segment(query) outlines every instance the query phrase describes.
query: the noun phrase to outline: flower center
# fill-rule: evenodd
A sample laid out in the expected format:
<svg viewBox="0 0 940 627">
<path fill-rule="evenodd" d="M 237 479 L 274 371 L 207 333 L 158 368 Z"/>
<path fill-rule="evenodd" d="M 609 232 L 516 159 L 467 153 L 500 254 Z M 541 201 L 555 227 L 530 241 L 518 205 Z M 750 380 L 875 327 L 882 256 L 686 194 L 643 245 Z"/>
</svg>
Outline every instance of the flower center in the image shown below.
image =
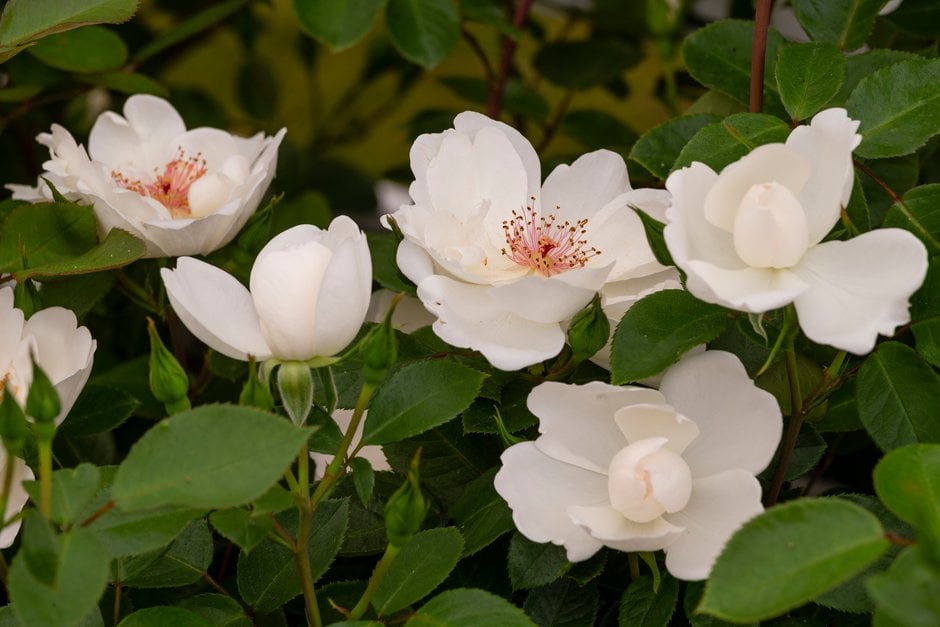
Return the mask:
<svg viewBox="0 0 940 627">
<path fill-rule="evenodd" d="M 673 513 L 685 507 L 691 497 L 692 481 L 690 468 L 679 454 L 665 447 L 667 438 L 651 437 L 634 442 L 617 453 L 612 459 L 608 469 L 608 492 L 612 507 L 632 521 L 642 523 L 654 520 L 666 512 Z"/>
<path fill-rule="evenodd" d="M 162 173 L 155 167 L 153 182 L 146 183 L 138 179 L 132 179 L 117 171 L 112 171 L 111 176 L 121 187 L 161 202 L 170 211 L 172 218 L 181 218 L 190 217 L 191 211 L 189 200 L 189 191 L 192 184 L 206 174 L 207 170 L 206 162 L 199 153 L 189 158 L 180 147 L 173 160 L 166 164 Z"/>
<path fill-rule="evenodd" d="M 752 185 L 743 197 L 736 213 L 733 228 L 733 238 L 735 249 L 741 259 L 750 266 L 761 268 L 788 268 L 797 264 L 809 246 L 808 227 L 804 210 L 798 198 L 786 187 L 776 182 Z"/>
<path fill-rule="evenodd" d="M 560 224 L 553 213 L 546 218 L 535 214 L 534 206 L 528 206 L 520 213 L 513 209 L 511 219 L 503 221 L 502 226 L 507 247 L 502 248 L 501 253 L 520 266 L 529 268 L 547 277 L 578 267 L 582 267 L 592 258 L 601 254 L 600 250 L 590 246 L 585 238 L 587 219 L 579 219 L 573 224 L 567 220 Z"/>
</svg>

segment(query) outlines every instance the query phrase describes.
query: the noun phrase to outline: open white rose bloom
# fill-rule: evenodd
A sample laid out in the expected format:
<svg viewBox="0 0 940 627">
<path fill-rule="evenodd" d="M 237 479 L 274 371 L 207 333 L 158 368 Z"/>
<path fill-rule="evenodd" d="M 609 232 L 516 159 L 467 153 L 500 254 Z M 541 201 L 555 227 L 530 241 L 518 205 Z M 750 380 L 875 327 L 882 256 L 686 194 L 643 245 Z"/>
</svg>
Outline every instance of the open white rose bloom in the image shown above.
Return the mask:
<svg viewBox="0 0 940 627">
<path fill-rule="evenodd" d="M 793 129 L 785 144 L 764 144 L 718 173 L 698 161 L 669 175 L 666 185 L 674 200 L 666 215 L 665 241 L 674 260 L 689 276 L 685 287 L 698 298 L 738 310 L 761 313 L 793 303 L 803 332 L 813 341 L 859 354 L 870 352 L 879 334 L 891 335 L 897 326 L 909 321 L 908 300 L 925 279 L 928 257 L 923 243 L 906 230 L 887 228 L 864 233 L 847 241 L 823 241 L 848 203 L 854 178 L 852 151 L 859 144 L 858 122 L 850 119 L 844 109 L 828 109 L 817 114 L 810 124 Z"/>
<path fill-rule="evenodd" d="M 78 325 L 73 311 L 60 307 L 51 307 L 38 311 L 26 321 L 23 311 L 15 307 L 12 287 L 0 288 L 0 398 L 11 393 L 20 406 L 24 408 L 33 376 L 32 358 L 43 369 L 59 395 L 61 407 L 56 423 L 62 423 L 89 377 L 97 344 L 86 327 Z M 14 474 L 4 519 L 9 519 L 25 505 L 28 497 L 21 483 L 34 478 L 33 473 L 23 460 L 16 458 L 14 465 Z M 11 545 L 20 527 L 18 521 L 0 530 L 0 549 Z M 0 483 L 5 467 L 6 451 L 0 446 Z"/>
<path fill-rule="evenodd" d="M 206 254 L 228 243 L 256 210 L 275 173 L 278 149 L 286 129 L 269 138 L 261 133 L 246 139 L 212 127 L 187 130 L 181 117 L 167 101 L 150 95 L 134 95 L 126 100 L 123 117 L 111 111 L 100 114 L 90 133 L 87 152 L 64 127 L 54 124 L 50 133 L 41 133 L 36 139 L 51 151 L 42 174 L 68 199 L 93 205 L 100 233 L 104 234 L 116 227 L 126 230 L 146 241 L 148 257 Z M 49 186 L 41 178 L 37 186 L 7 185 L 16 200 L 44 201 L 53 199 Z"/>
<path fill-rule="evenodd" d="M 249 355 L 259 360 L 271 358 L 302 361 L 335 355 L 348 345 L 360 330 L 369 305 L 372 276 L 370 256 L 365 236 L 350 218 L 339 215 L 325 231 L 311 225 L 295 226 L 274 237 L 258 254 L 250 274 L 249 291 L 235 278 L 219 268 L 190 257 L 180 257 L 175 270 L 161 270 L 168 297 L 176 313 L 191 332 L 210 347 L 234 359 L 247 360 Z"/>
<path fill-rule="evenodd" d="M 623 551 L 666 550 L 666 568 L 676 577 L 688 580 L 705 579 L 727 539 L 745 522 L 762 511 L 760 485 L 755 476 L 770 463 L 782 433 L 781 413 L 773 396 L 752 384 L 738 358 L 727 352 L 711 351 L 685 358 L 665 373 L 659 390 L 631 386 L 619 387 L 597 382 L 580 385 L 549 382 L 537 386 L 529 396 L 528 407 L 539 419 L 539 439 L 510 446 L 502 455 L 502 466 L 495 478 L 496 491 L 510 504 L 518 531 L 533 541 L 564 545 L 569 561 L 587 560 L 603 546 Z"/>
<path fill-rule="evenodd" d="M 477 113 L 463 112 L 456 117 L 453 130 L 419 136 L 411 148 L 411 165 L 415 178 L 409 190 L 413 203 L 392 214 L 404 237 L 396 256 L 401 271 L 418 286 L 418 297 L 437 318 L 432 327 L 439 337 L 455 346 L 479 350 L 497 369 L 516 370 L 556 356 L 565 344 L 565 323 L 589 302 L 596 292 L 629 290 L 627 283 L 635 281 L 644 286 L 657 281 L 653 276 L 674 271 L 656 263 L 633 205 L 654 215 L 663 213 L 669 197 L 663 190 L 632 189 L 622 157 L 604 149 L 584 155 L 570 165 L 560 165 L 541 183 L 539 160 L 533 147 L 517 130 Z"/>
</svg>

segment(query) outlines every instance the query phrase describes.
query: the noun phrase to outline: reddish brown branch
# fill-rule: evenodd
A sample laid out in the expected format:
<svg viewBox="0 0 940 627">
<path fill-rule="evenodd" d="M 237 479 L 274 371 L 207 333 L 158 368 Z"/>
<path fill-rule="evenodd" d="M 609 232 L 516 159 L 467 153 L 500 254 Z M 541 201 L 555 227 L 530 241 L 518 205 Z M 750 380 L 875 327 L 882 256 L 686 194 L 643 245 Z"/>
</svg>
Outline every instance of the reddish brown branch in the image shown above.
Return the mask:
<svg viewBox="0 0 940 627">
<path fill-rule="evenodd" d="M 773 0 L 758 0 L 756 8 L 751 63 L 749 112 L 760 113 L 763 107 L 763 89 L 765 66 L 766 48 L 771 10 Z"/>
<path fill-rule="evenodd" d="M 513 60 L 517 44 L 516 39 L 504 35 L 499 69 L 498 73 L 490 86 L 488 101 L 488 116 L 496 120 L 499 116 L 502 108 L 507 79 L 513 64 Z M 533 0 L 519 0 L 513 19 L 513 26 L 521 31 L 530 10 Z"/>
</svg>

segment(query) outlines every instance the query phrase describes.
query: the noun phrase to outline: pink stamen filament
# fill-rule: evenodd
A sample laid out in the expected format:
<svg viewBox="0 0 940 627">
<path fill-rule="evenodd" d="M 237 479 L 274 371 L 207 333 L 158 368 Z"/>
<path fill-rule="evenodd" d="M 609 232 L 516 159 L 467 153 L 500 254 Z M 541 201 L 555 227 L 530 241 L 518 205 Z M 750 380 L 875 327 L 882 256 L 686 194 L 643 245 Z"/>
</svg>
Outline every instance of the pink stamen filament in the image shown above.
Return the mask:
<svg viewBox="0 0 940 627">
<path fill-rule="evenodd" d="M 526 207 L 521 214 L 513 209 L 511 219 L 504 220 L 502 226 L 508 247 L 502 249 L 501 253 L 520 266 L 530 268 L 547 277 L 578 267 L 582 267 L 592 258 L 602 253 L 594 247 L 589 247 L 587 240 L 583 238 L 586 232 L 587 219 L 581 219 L 573 224 L 568 220 L 559 224 L 555 215 L 550 213 L 547 217 L 536 216 L 533 197 L 533 206 Z"/>
<path fill-rule="evenodd" d="M 153 183 L 145 183 L 140 180 L 130 179 L 120 172 L 112 171 L 111 175 L 117 184 L 124 188 L 142 195 L 150 197 L 162 203 L 170 212 L 173 218 L 188 217 L 191 213 L 188 196 L 190 186 L 207 172 L 206 160 L 198 153 L 192 157 L 187 157 L 181 147 L 172 161 L 167 163 L 162 174 L 155 167 Z"/>
</svg>

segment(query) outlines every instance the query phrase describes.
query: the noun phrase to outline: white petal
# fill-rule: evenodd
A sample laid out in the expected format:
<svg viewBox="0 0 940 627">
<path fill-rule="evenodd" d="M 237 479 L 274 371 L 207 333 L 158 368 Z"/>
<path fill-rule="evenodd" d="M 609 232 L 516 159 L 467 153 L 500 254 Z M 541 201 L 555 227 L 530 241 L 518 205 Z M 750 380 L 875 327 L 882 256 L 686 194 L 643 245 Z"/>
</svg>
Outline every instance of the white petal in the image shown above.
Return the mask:
<svg viewBox="0 0 940 627">
<path fill-rule="evenodd" d="M 741 259 L 750 266 L 762 268 L 788 268 L 797 264 L 809 245 L 807 222 L 803 209 L 798 200 L 788 188 L 776 182 L 752 186 L 741 202 L 734 223 L 734 239 L 736 251 Z"/>
<path fill-rule="evenodd" d="M 434 332 L 442 339 L 455 346 L 469 348 L 480 351 L 494 367 L 504 370 L 514 370 L 532 365 L 556 356 L 564 346 L 565 334 L 557 323 L 547 324 L 526 320 L 498 306 L 491 296 L 489 287 L 466 284 L 437 274 L 423 280 L 418 286 L 418 295 L 427 309 L 439 318 L 433 325 Z"/>
<path fill-rule="evenodd" d="M 415 179 L 411 184 L 408 191 L 415 204 L 427 206 L 431 206 L 431 201 L 427 178 L 427 172 L 430 162 L 439 151 L 444 133 L 423 134 L 416 138 L 410 149 L 410 163 Z"/>
<path fill-rule="evenodd" d="M 892 335 L 896 327 L 909 322 L 908 300 L 924 280 L 928 261 L 925 246 L 912 234 L 902 229 L 878 229 L 846 241 L 825 242 L 810 249 L 795 271 L 811 288 L 798 297 L 795 302 L 801 328 L 811 340 L 858 354 L 864 354 L 872 350 L 878 335 Z"/>
<path fill-rule="evenodd" d="M 504 123 L 493 120 L 481 114 L 470 111 L 466 111 L 457 115 L 454 121 L 454 128 L 459 131 L 474 136 L 484 129 L 490 127 L 497 129 L 508 139 L 521 160 L 525 170 L 528 186 L 525 197 L 537 196 L 540 188 L 541 174 L 539 159 L 532 145 L 514 128 Z"/>
<path fill-rule="evenodd" d="M 410 241 L 406 239 L 399 243 L 396 253 L 396 263 L 403 274 L 414 283 L 418 284 L 426 278 L 434 274 L 433 262 L 428 254 L 424 249 Z"/>
<path fill-rule="evenodd" d="M 587 262 L 589 267 L 613 265 L 607 280 L 617 281 L 649 274 L 661 271 L 665 267 L 657 262 L 647 240 L 642 222 L 636 212 L 631 206 L 630 198 L 638 192 L 629 192 L 616 198 L 598 212 L 587 224 L 584 238 L 589 246 L 601 252 Z"/>
<path fill-rule="evenodd" d="M 699 429 L 695 423 L 684 416 L 676 412 L 674 408 L 664 404 L 643 403 L 623 407 L 616 412 L 614 419 L 627 441 L 631 444 L 648 438 L 663 437 L 667 439 L 666 448 L 680 455 L 699 434 Z"/>
<path fill-rule="evenodd" d="M 129 124 L 126 119 L 115 113 L 109 111 L 101 114 L 96 120 L 90 132 L 88 142 L 88 154 L 91 159 L 104 164 L 111 169 L 124 172 L 132 168 L 136 171 L 145 170 L 148 164 L 140 164 L 142 152 L 141 142 L 135 130 Z"/>
<path fill-rule="evenodd" d="M 186 158 L 193 158 L 197 157 L 204 160 L 209 171 L 223 170 L 226 161 L 229 157 L 236 156 L 244 160 L 243 156 L 238 154 L 238 148 L 231 133 L 215 128 L 204 127 L 190 130 L 176 138 L 174 149 L 181 150 Z M 227 173 L 232 174 L 231 169 Z"/>
<path fill-rule="evenodd" d="M 792 131 L 786 142 L 786 146 L 798 152 L 811 163 L 810 176 L 798 195 L 806 212 L 811 245 L 820 242 L 839 219 L 841 210 L 848 202 L 854 178 L 854 173 L 851 154 L 861 141 L 861 136 L 856 133 L 860 122 L 849 118 L 845 109 L 831 108 L 816 114 L 810 125 L 798 127 Z"/>
<path fill-rule="evenodd" d="M 701 580 L 707 578 L 716 559 L 731 535 L 748 520 L 762 512 L 760 484 L 754 476 L 744 470 L 731 470 L 703 478 L 694 480 L 691 499 L 682 511 L 664 515 L 666 521 L 685 528 L 685 532 L 665 547 L 667 568 L 673 576 L 686 580 Z"/>
<path fill-rule="evenodd" d="M 756 387 L 738 358 L 732 354 L 721 351 L 708 351 L 683 359 L 667 371 L 659 388 L 669 404 L 695 423 L 700 433 L 682 454 L 691 469 L 694 477 L 702 477 L 730 469 L 744 469 L 753 474 L 760 472 L 769 464 L 779 442 L 782 429 L 782 418 L 778 404 L 771 394 Z"/>
<path fill-rule="evenodd" d="M 791 269 L 761 268 L 749 267 L 731 270 L 718 267 L 706 262 L 694 260 L 687 262 L 685 269 L 688 273 L 687 290 L 702 300 L 738 310 L 759 313 L 778 308 L 791 302 L 809 288 L 808 284 Z"/>
<path fill-rule="evenodd" d="M 411 296 L 402 296 L 397 305 L 393 314 L 392 323 L 395 328 L 405 333 L 411 333 L 417 329 L 431 325 L 435 319 L 424 307 L 420 300 Z M 381 288 L 372 293 L 366 317 L 366 321 L 378 323 L 383 321 L 391 305 L 392 301 L 398 294 L 392 290 Z"/>
<path fill-rule="evenodd" d="M 570 285 L 562 281 L 531 274 L 512 283 L 491 288 L 489 294 L 498 306 L 524 319 L 540 323 L 556 323 L 570 319 L 590 302 L 594 295 L 593 290 Z"/>
<path fill-rule="evenodd" d="M 549 213 L 555 214 L 561 221 L 568 220 L 572 222 L 582 218 L 590 219 L 598 211 L 619 195 L 631 190 L 627 169 L 623 159 L 619 154 L 606 150 L 599 150 L 581 156 L 569 166 L 564 164 L 557 166 L 546 179 L 542 187 L 541 200 L 544 214 Z"/>
<path fill-rule="evenodd" d="M 14 357 L 22 335 L 25 317 L 23 311 L 14 307 L 14 296 L 13 289 L 8 286 L 0 288 L 0 378 L 6 369 L 8 364 Z"/>
<path fill-rule="evenodd" d="M 624 200 L 630 206 L 640 210 L 660 222 L 666 222 L 666 212 L 672 202 L 672 196 L 667 190 L 651 188 L 643 188 L 633 190 L 625 195 Z"/>
<path fill-rule="evenodd" d="M 732 232 L 739 206 L 747 193 L 754 185 L 775 182 L 789 189 L 792 193 L 797 194 L 803 187 L 810 175 L 810 161 L 799 153 L 782 144 L 766 144 L 756 148 L 744 157 L 724 168 L 705 198 L 703 209 L 705 218 L 712 224 L 726 231 Z"/>
<path fill-rule="evenodd" d="M 607 504 L 607 482 L 605 476 L 554 459 L 544 454 L 531 442 L 524 442 L 507 448 L 500 457 L 503 465 L 494 478 L 495 489 L 513 510 L 513 520 L 518 530 L 529 539 L 536 542 L 549 542 L 566 547 L 569 561 L 579 561 L 589 558 L 601 548 L 602 544 L 569 519 L 568 510 L 570 506 L 594 506 Z"/>
<path fill-rule="evenodd" d="M 173 219 L 169 218 L 136 222 L 132 220 L 125 221 L 132 227 L 122 227 L 120 223 L 114 224 L 118 228 L 127 228 L 140 235 L 148 244 L 147 257 L 176 256 L 198 254 L 207 254 L 227 243 L 236 233 L 232 230 L 238 217 L 224 212 L 228 208 L 237 208 L 237 200 L 231 207 L 227 205 L 204 217 L 192 219 Z M 95 215 L 105 215 L 103 210 Z M 115 221 L 112 215 L 109 220 Z"/>
<path fill-rule="evenodd" d="M 246 360 L 250 354 L 259 360 L 270 358 L 272 354 L 261 334 L 259 322 L 248 290 L 229 274 L 204 262 L 188 257 L 181 257 L 177 262 L 176 270 L 162 269 L 161 273 L 169 299 L 176 313 L 190 331 L 199 339 L 215 350 L 234 359 Z"/>
<path fill-rule="evenodd" d="M 639 387 L 619 387 L 595 381 L 582 385 L 573 385 L 554 382 L 543 383 L 533 389 L 527 400 L 528 409 L 539 418 L 539 431 L 542 435 L 535 442 L 539 449 L 553 458 L 596 472 L 605 474 L 613 456 L 626 446 L 627 442 L 613 416 L 621 407 L 638 403 L 652 403 L 661 402 L 663 397 L 658 391 Z"/>
<path fill-rule="evenodd" d="M 14 463 L 14 470 L 9 497 L 3 519 L 8 520 L 21 511 L 27 502 L 29 497 L 23 486 L 23 481 L 36 479 L 33 472 L 22 459 L 17 458 Z M 5 527 L 0 532 L 0 548 L 6 548 L 12 545 L 22 522 L 21 519 Z M 7 453 L 0 450 L 0 478 L 2 478 Z"/>
<path fill-rule="evenodd" d="M 126 118 L 142 138 L 153 137 L 175 137 L 185 132 L 185 124 L 179 114 L 169 102 L 161 98 L 149 95 L 138 94 L 128 98 L 123 109 Z"/>
<path fill-rule="evenodd" d="M 597 506 L 571 506 L 568 510 L 569 515 L 575 523 L 585 528 L 591 535 L 605 545 L 618 550 L 627 552 L 660 550 L 669 544 L 683 532 L 683 528 L 666 522 L 662 517 L 646 523 L 637 523 L 629 520 L 609 505 Z"/>
</svg>

